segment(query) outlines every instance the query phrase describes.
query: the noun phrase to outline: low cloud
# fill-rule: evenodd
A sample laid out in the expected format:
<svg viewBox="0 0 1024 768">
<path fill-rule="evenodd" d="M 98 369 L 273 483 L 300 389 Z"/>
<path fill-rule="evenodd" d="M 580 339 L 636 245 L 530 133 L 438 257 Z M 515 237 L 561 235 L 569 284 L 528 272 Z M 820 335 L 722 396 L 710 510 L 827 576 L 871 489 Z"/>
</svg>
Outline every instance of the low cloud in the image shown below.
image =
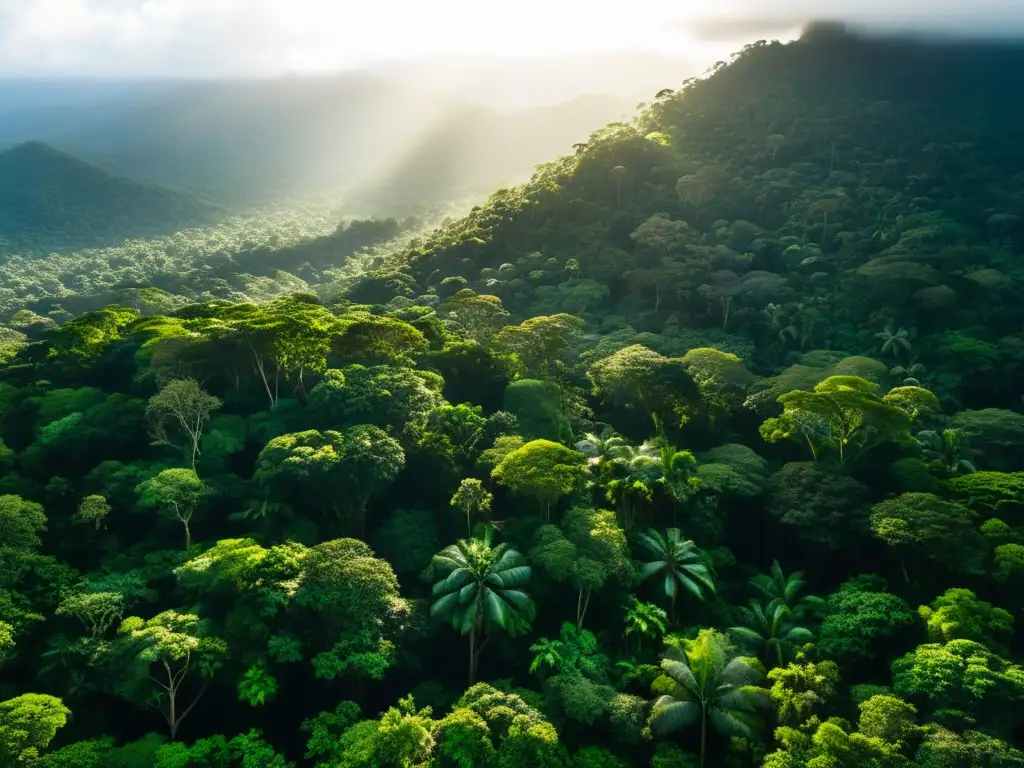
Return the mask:
<svg viewBox="0 0 1024 768">
<path fill-rule="evenodd" d="M 0 0 L 0 76 L 39 75 L 175 76 L 264 75 L 347 68 L 382 59 L 408 59 L 455 53 L 466 55 L 549 56 L 641 47 L 664 53 L 685 51 L 698 57 L 716 55 L 712 47 L 736 48 L 755 39 L 786 36 L 815 19 L 843 20 L 872 29 L 997 36 L 1024 35 L 1024 1 L 1015 0 L 719 0 L 709 14 L 689 7 L 681 21 L 679 0 L 636 0 L 627 13 L 599 10 L 591 0 L 520 0 L 513 6 L 493 6 L 470 0 L 373 0 L 372 4 L 351 0 Z"/>
<path fill-rule="evenodd" d="M 750 42 L 759 39 L 781 38 L 795 33 L 812 21 L 838 21 L 860 30 L 879 33 L 910 33 L 948 37 L 999 38 L 1024 37 L 1024 4 L 1019 0 L 896 0 L 768 0 L 756 2 L 733 2 L 725 11 L 713 11 L 692 19 L 674 21 L 673 27 L 704 41 Z"/>
</svg>

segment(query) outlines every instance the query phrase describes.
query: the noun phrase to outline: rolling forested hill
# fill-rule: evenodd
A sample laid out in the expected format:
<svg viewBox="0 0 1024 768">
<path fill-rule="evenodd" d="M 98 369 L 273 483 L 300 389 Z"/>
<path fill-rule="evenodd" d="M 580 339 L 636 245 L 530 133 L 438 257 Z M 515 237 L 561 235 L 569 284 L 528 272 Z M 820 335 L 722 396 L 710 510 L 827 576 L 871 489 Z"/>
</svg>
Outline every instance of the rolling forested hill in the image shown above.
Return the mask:
<svg viewBox="0 0 1024 768">
<path fill-rule="evenodd" d="M 29 142 L 0 153 L 0 254 L 44 252 L 53 250 L 113 245 L 132 237 L 150 237 L 213 222 L 219 213 L 217 208 L 185 193 L 112 175 L 104 170 L 39 142 Z"/>
<path fill-rule="evenodd" d="M 127 252 L 112 252 L 90 298 L 110 292 L 120 303 L 99 308 L 71 302 L 82 272 L 36 274 L 3 302 L 32 296 L 32 308 L 4 312 L 0 377 L 0 765 L 52 768 L 520 768 L 1018 768 L 1024 764 L 1024 467 L 1021 141 L 1024 46 L 857 37 L 833 26 L 814 26 L 794 44 L 755 42 L 705 77 L 662 92 L 629 123 L 612 124 L 465 216 L 415 236 L 417 221 L 361 221 L 276 249 L 276 230 L 222 255 L 186 237 L 162 243 L 134 270 Z M 115 290 L 115 266 L 136 276 L 134 286 Z"/>
<path fill-rule="evenodd" d="M 1024 117 L 1024 106 L 1000 96 L 1024 90 L 1024 47 L 864 39 L 822 25 L 796 44 L 760 43 L 749 46 L 712 76 L 664 93 L 630 124 L 611 124 L 572 154 L 541 167 L 530 184 L 498 192 L 469 216 L 437 230 L 393 262 L 425 287 L 461 275 L 478 292 L 496 295 L 517 318 L 561 308 L 584 315 L 605 332 L 631 324 L 638 331 L 660 333 L 668 322 L 734 334 L 754 344 L 756 358 L 769 367 L 811 348 L 871 352 L 885 326 L 908 330 L 911 358 L 935 370 L 943 396 L 970 398 L 975 383 L 1007 405 L 1019 405 L 1023 308 L 1013 299 L 1024 277 L 1024 148 L 1007 126 Z"/>
</svg>

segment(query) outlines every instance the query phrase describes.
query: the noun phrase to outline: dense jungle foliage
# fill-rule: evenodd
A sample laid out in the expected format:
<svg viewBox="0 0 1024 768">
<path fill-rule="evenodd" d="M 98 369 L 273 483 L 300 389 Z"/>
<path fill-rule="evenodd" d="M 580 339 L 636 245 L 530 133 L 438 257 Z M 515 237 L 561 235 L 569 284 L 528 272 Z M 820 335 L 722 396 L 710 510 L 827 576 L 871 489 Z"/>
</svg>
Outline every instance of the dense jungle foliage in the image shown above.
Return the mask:
<svg viewBox="0 0 1024 768">
<path fill-rule="evenodd" d="M 678 91 L 663 91 L 628 124 L 611 125 L 516 189 L 501 190 L 467 216 L 418 235 L 415 222 L 361 222 L 343 244 L 322 241 L 201 264 L 119 303 L 79 310 L 7 307 L 6 362 L 0 372 L 0 765 L 91 768 L 491 766 L 500 767 L 1006 768 L 1024 764 L 1024 647 L 1016 627 L 1024 592 L 1024 309 L 1017 300 L 1024 240 L 1020 122 L 1024 53 L 1020 48 L 862 39 L 825 26 L 791 44 L 757 43 Z M 217 297 L 202 281 L 261 269 L 325 269 L 359 247 L 358 267 L 310 289 Z"/>
</svg>

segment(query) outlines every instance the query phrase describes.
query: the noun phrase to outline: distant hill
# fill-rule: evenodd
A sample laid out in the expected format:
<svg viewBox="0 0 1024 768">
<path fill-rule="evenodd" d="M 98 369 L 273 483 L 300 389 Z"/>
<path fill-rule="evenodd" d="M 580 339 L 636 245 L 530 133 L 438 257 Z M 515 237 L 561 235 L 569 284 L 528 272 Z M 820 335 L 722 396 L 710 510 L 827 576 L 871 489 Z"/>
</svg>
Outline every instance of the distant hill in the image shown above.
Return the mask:
<svg viewBox="0 0 1024 768">
<path fill-rule="evenodd" d="M 407 79 L 395 82 L 366 72 L 331 76 L 286 78 L 259 81 L 157 82 L 118 89 L 109 84 L 83 82 L 80 88 L 96 93 L 92 101 L 50 83 L 35 93 L 26 83 L 0 83 L 0 136 L 0 147 L 29 139 L 40 139 L 119 174 L 187 190 L 224 206 L 240 209 L 277 201 L 290 195 L 356 186 L 374 188 L 373 201 L 432 204 L 471 192 L 485 193 L 496 186 L 525 180 L 536 164 L 568 150 L 598 127 L 636 109 L 636 100 L 613 96 L 586 96 L 551 106 L 503 111 L 422 86 Z M 667 77 L 669 86 L 680 78 Z"/>
<path fill-rule="evenodd" d="M 129 238 L 171 233 L 180 229 L 209 223 L 217 217 L 219 209 L 186 193 L 113 175 L 103 169 L 39 142 L 29 142 L 0 153 L 0 255 L 112 245 Z"/>
</svg>

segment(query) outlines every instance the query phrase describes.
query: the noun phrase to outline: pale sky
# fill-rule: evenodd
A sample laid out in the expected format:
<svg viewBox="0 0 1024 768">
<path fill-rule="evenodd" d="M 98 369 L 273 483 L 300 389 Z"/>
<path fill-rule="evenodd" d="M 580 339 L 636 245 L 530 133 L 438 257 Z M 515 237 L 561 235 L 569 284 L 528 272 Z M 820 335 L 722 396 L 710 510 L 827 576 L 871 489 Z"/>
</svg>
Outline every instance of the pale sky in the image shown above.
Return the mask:
<svg viewBox="0 0 1024 768">
<path fill-rule="evenodd" d="M 681 55 L 710 64 L 747 42 L 763 37 L 789 37 L 809 18 L 842 18 L 884 26 L 953 31 L 1005 32 L 1024 30 L 1024 0 L 717 0 L 713 3 L 677 0 L 514 0 L 510 4 L 484 0 L 175 0 L 0 0 L 0 76 L 41 75 L 143 76 L 148 75 L 274 75 L 292 72 L 330 71 L 386 61 L 440 56 L 541 57 L 628 50 Z"/>
</svg>

